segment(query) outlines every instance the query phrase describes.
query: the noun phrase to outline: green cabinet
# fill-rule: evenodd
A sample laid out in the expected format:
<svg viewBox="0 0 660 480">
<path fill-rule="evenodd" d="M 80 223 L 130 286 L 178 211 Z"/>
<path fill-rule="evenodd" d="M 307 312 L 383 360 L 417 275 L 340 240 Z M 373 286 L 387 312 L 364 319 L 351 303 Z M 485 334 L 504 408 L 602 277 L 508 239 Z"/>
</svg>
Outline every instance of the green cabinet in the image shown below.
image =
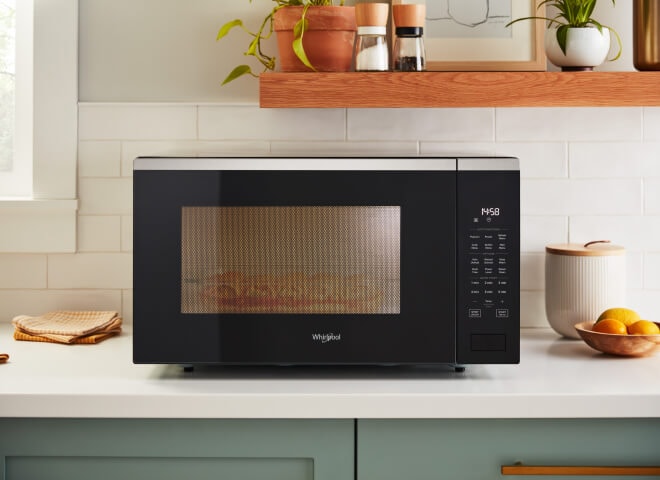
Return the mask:
<svg viewBox="0 0 660 480">
<path fill-rule="evenodd" d="M 79 479 L 102 480 L 142 480 L 146 479 L 175 480 L 352 480 L 354 476 L 354 422 L 350 420 L 306 420 L 98 419 L 0 419 L 0 480 L 75 480 Z"/>
<path fill-rule="evenodd" d="M 502 479 L 501 466 L 517 464 L 547 466 L 660 466 L 660 418 L 647 419 L 458 419 L 436 420 L 362 420 L 358 421 L 357 468 L 359 480 L 440 480 L 444 479 L 477 480 Z M 628 478 L 647 479 L 659 477 L 644 476 L 628 477 L 618 475 L 605 478 L 619 479 Z M 556 475 L 526 477 L 547 479 L 571 477 Z M 584 476 L 576 478 L 603 478 L 598 476 Z"/>
<path fill-rule="evenodd" d="M 527 466 L 617 466 L 660 466 L 660 418 L 647 419 L 453 419 L 311 420 L 125 419 L 0 419 L 0 480 L 141 480 L 145 479 L 172 480 L 453 480 L 502 480 L 501 467 L 519 462 Z M 560 479 L 561 475 L 545 475 L 527 478 Z M 615 480 L 633 477 L 607 476 Z M 633 478 L 659 478 L 648 475 Z M 603 478 L 594 475 L 580 478 Z"/>
</svg>

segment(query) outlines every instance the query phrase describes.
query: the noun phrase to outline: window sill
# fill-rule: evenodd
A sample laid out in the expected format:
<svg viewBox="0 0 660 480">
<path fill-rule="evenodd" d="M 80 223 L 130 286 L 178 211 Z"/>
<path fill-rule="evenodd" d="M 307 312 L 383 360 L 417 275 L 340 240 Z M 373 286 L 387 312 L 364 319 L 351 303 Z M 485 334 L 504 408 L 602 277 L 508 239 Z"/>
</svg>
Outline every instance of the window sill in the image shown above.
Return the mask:
<svg viewBox="0 0 660 480">
<path fill-rule="evenodd" d="M 0 251 L 8 253 L 73 253 L 76 249 L 76 225 L 78 204 L 78 200 L 12 200 L 0 199 L 0 225 L 2 225 L 2 235 L 0 235 Z"/>
</svg>

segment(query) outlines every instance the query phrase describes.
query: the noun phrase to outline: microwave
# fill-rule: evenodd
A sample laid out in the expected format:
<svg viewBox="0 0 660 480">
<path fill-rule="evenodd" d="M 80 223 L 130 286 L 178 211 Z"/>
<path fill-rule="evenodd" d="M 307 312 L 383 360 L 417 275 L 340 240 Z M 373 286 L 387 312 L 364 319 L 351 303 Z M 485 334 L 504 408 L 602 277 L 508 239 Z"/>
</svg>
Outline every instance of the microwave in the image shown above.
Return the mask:
<svg viewBox="0 0 660 480">
<path fill-rule="evenodd" d="M 433 157 L 383 158 L 141 157 L 134 160 L 133 359 L 135 363 L 197 365 L 447 365 L 462 371 L 469 364 L 519 363 L 520 334 L 520 194 L 519 161 L 515 158 L 439 158 Z"/>
</svg>

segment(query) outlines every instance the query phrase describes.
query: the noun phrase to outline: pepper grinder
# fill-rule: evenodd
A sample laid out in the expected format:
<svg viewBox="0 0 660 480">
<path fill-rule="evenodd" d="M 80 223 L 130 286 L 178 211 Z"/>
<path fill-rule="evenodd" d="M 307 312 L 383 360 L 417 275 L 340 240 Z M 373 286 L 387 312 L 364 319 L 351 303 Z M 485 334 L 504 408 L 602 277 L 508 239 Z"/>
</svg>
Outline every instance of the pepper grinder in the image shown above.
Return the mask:
<svg viewBox="0 0 660 480">
<path fill-rule="evenodd" d="M 356 71 L 387 71 L 389 66 L 389 53 L 386 35 L 387 31 L 386 27 L 389 11 L 389 5 L 385 3 L 360 3 L 355 6 L 357 29 L 354 51 L 354 65 Z"/>
<path fill-rule="evenodd" d="M 425 18 L 425 4 L 398 4 L 393 6 L 393 15 L 395 27 L 394 66 L 394 71 L 421 71 L 425 70 L 425 50 L 423 38 L 423 29 Z"/>
</svg>

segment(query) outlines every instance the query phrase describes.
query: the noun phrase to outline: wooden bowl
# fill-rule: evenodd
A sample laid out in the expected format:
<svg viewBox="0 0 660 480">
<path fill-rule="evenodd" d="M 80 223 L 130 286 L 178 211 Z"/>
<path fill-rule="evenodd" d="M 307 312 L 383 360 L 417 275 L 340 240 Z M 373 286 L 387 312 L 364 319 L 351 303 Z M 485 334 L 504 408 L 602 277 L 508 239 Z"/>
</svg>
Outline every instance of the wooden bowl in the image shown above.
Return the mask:
<svg viewBox="0 0 660 480">
<path fill-rule="evenodd" d="M 652 355 L 660 350 L 660 335 L 629 335 L 600 333 L 591 330 L 595 322 L 588 321 L 576 324 L 575 328 L 580 337 L 592 348 L 601 352 L 613 355 L 626 356 L 645 356 Z"/>
</svg>

